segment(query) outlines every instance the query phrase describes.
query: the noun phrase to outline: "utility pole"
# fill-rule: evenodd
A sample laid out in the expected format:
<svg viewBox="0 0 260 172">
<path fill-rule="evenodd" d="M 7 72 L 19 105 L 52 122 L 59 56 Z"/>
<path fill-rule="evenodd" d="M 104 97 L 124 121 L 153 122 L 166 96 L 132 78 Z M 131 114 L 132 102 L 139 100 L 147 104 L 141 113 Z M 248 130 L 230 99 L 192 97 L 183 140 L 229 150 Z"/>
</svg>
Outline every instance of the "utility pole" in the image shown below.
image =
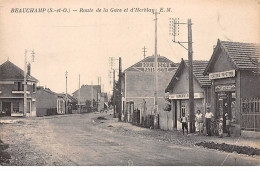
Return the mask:
<svg viewBox="0 0 260 172">
<path fill-rule="evenodd" d="M 91 80 L 91 111 L 93 111 L 94 102 L 93 101 L 93 82 Z"/>
<path fill-rule="evenodd" d="M 32 62 L 34 62 L 34 57 L 35 53 L 34 50 L 29 50 L 25 49 L 25 59 L 24 74 L 24 117 L 28 116 L 27 115 L 27 62 L 28 64 L 27 59 L 27 52 L 30 51 L 31 51 L 32 58 Z"/>
<path fill-rule="evenodd" d="M 143 51 L 141 51 L 145 54 L 143 55 L 145 59 L 146 55 L 145 53 L 148 51 L 146 51 L 147 47 L 146 49 L 145 45 L 143 49 L 142 47 Z"/>
<path fill-rule="evenodd" d="M 158 22 L 157 14 L 157 10 L 155 10 L 155 20 L 154 18 L 155 22 L 155 57 L 154 58 L 155 62 L 155 85 L 154 102 L 154 114 L 155 112 L 154 121 L 154 128 L 157 129 L 159 128 L 159 124 L 158 121 L 159 123 L 158 114 L 158 72 L 157 74 L 158 70 L 158 65 L 157 48 L 157 20 Z"/>
<path fill-rule="evenodd" d="M 118 121 L 121 121 L 122 109 L 122 91 L 121 93 L 122 87 L 122 82 L 121 84 L 122 78 L 122 60 L 120 56 L 119 59 L 119 78 L 118 80 L 119 88 L 118 92 L 119 90 L 119 104 L 118 102 L 119 110 L 119 116 Z"/>
<path fill-rule="evenodd" d="M 116 114 L 115 107 L 115 98 L 116 100 L 115 91 L 115 70 L 113 70 L 113 115 L 115 118 L 115 112 Z"/>
<path fill-rule="evenodd" d="M 27 51 L 25 48 L 25 60 L 24 75 L 24 115 L 26 118 L 27 110 Z"/>
<path fill-rule="evenodd" d="M 193 75 L 193 57 L 192 40 L 192 24 L 191 19 L 188 19 L 188 51 L 189 69 L 189 98 L 190 110 L 189 108 L 190 114 L 190 132 L 192 132 L 192 134 L 195 130 L 195 126 L 194 109 L 194 92 Z"/>
<path fill-rule="evenodd" d="M 179 22 L 179 18 L 177 19 L 170 18 L 170 26 L 169 31 L 170 29 L 170 35 L 174 36 L 174 38 L 172 41 L 179 44 L 188 51 L 189 70 L 189 106 L 190 120 L 190 124 L 189 128 L 191 133 L 192 133 L 195 131 L 195 127 L 194 106 L 194 93 L 193 74 L 193 60 L 192 37 L 192 24 L 191 19 L 188 19 L 187 23 L 181 23 Z M 179 25 L 181 24 L 188 25 L 188 42 L 184 42 L 176 41 L 175 38 L 176 35 L 179 35 Z M 184 43 L 188 43 L 188 48 L 187 48 L 182 44 Z"/>
<path fill-rule="evenodd" d="M 67 81 L 68 73 L 66 70 L 65 74 L 66 80 L 66 90 L 65 103 L 65 114 L 68 113 L 68 107 L 67 106 L 68 104 L 67 99 L 68 101 L 67 96 L 68 98 L 67 93 Z"/>
<path fill-rule="evenodd" d="M 78 108 L 79 114 L 81 110 L 79 109 L 81 109 L 80 106 L 81 102 L 80 104 L 80 87 L 81 89 L 80 84 L 80 73 L 79 76 L 79 85 L 78 98 Z"/>
</svg>

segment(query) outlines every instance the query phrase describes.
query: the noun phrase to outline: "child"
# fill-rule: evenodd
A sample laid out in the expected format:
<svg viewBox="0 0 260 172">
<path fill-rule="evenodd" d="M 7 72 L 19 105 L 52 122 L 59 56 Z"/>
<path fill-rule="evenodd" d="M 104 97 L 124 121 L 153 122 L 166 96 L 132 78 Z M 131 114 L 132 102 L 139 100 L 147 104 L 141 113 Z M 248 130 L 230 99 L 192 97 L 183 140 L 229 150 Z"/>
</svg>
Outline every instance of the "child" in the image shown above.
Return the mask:
<svg viewBox="0 0 260 172">
<path fill-rule="evenodd" d="M 223 136 L 223 118 L 220 118 L 218 130 L 220 131 L 218 131 L 219 133 L 219 137 L 222 138 Z"/>
<path fill-rule="evenodd" d="M 186 127 L 187 133 L 188 136 L 188 128 L 187 121 L 188 123 L 187 118 L 185 115 L 185 113 L 183 113 L 181 119 L 182 126 L 183 134 L 184 136 L 184 130 Z"/>
</svg>

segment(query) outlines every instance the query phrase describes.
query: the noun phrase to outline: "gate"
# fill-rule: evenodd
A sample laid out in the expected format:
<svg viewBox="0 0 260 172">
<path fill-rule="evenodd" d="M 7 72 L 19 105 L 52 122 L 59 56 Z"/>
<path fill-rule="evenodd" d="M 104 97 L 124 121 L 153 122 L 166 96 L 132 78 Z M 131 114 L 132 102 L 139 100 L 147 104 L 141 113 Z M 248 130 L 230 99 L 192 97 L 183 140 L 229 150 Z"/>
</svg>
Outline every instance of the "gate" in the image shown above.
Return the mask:
<svg viewBox="0 0 260 172">
<path fill-rule="evenodd" d="M 241 99 L 241 128 L 245 130 L 256 131 L 260 131 L 260 102 L 259 98 L 248 98 L 244 99 Z"/>
</svg>

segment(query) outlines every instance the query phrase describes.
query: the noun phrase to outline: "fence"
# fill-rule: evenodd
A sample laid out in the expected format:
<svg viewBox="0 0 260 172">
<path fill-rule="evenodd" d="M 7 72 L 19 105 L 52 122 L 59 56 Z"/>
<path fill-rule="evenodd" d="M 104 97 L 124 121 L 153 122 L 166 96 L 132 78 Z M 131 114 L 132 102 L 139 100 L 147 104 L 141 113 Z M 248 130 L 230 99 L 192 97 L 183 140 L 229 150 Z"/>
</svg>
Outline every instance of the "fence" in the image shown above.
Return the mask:
<svg viewBox="0 0 260 172">
<path fill-rule="evenodd" d="M 241 99 L 241 128 L 245 130 L 258 131 L 260 131 L 260 102 L 259 98 L 248 98 L 244 99 Z"/>
</svg>

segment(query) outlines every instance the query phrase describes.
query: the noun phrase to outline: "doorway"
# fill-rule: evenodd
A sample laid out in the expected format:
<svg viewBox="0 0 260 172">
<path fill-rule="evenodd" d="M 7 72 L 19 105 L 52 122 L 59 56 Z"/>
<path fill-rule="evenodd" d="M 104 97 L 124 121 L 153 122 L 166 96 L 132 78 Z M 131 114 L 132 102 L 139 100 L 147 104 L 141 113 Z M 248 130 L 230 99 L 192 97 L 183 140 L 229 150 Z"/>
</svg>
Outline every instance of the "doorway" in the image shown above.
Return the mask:
<svg viewBox="0 0 260 172">
<path fill-rule="evenodd" d="M 234 108 L 235 96 L 232 96 L 236 93 L 234 92 L 218 92 L 218 97 L 217 104 L 218 108 L 217 113 L 217 118 L 222 118 L 223 120 L 223 132 L 226 133 L 227 133 L 226 123 L 226 119 L 227 115 L 228 117 L 231 121 L 233 114 L 234 116 Z"/>
<path fill-rule="evenodd" d="M 6 116 L 11 116 L 11 102 L 2 102 L 2 112 L 3 110 L 6 114 Z"/>
</svg>

